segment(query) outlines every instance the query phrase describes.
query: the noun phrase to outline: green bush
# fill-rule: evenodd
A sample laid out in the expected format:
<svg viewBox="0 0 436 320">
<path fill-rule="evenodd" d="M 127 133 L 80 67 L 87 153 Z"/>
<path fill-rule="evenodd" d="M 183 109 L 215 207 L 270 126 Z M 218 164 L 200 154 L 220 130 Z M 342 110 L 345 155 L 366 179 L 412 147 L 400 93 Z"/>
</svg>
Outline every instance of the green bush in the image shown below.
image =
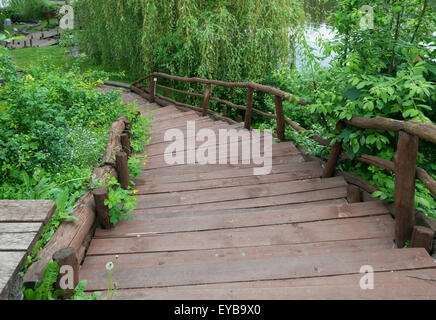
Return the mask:
<svg viewBox="0 0 436 320">
<path fill-rule="evenodd" d="M 88 186 L 92 171 L 100 164 L 107 143 L 109 126 L 121 115 L 127 116 L 132 124 L 132 144 L 137 152 L 141 152 L 147 142 L 148 119 L 136 116 L 137 108 L 133 106 L 127 106 L 120 100 L 120 91 L 103 93 L 94 88 L 106 78 L 106 73 L 97 72 L 79 73 L 75 68 L 66 72 L 44 63 L 20 77 L 14 64 L 11 60 L 6 49 L 0 48 L 0 70 L 6 86 L 0 86 L 0 199 L 50 199 L 56 202 L 57 210 L 28 259 L 25 268 L 32 262 L 38 251 L 50 240 L 60 223 L 66 219 L 71 219 L 70 214 L 76 201 Z"/>
<path fill-rule="evenodd" d="M 45 12 L 50 11 L 56 8 L 57 6 L 56 4 L 48 0 L 11 0 L 7 11 L 10 15 L 11 19 L 15 22 L 22 22 L 44 19 L 45 17 Z"/>
</svg>

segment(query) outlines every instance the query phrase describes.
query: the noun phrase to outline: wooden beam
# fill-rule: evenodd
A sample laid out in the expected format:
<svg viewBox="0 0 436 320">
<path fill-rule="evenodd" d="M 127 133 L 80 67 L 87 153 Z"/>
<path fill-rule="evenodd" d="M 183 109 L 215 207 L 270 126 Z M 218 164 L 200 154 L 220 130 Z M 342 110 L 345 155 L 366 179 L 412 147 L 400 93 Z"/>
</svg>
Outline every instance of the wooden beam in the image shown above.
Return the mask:
<svg viewBox="0 0 436 320">
<path fill-rule="evenodd" d="M 423 248 L 427 250 L 430 253 L 432 249 L 432 245 L 433 239 L 435 232 L 431 229 L 426 227 L 420 226 L 414 226 L 411 241 L 411 247 L 416 248 Z"/>
<path fill-rule="evenodd" d="M 108 207 L 104 202 L 108 199 L 108 190 L 105 188 L 100 188 L 98 189 L 94 189 L 92 193 L 94 198 L 97 217 L 99 222 L 104 229 L 110 229 L 112 226 L 110 222 L 109 212 L 109 208 Z"/>
<path fill-rule="evenodd" d="M 206 86 L 203 103 L 202 102 L 203 116 L 206 116 L 208 113 L 209 106 L 209 102 L 211 90 L 211 84 L 207 84 Z"/>
<path fill-rule="evenodd" d="M 126 153 L 124 152 L 120 152 L 116 153 L 116 167 L 118 175 L 118 180 L 120 184 L 121 188 L 127 190 L 130 184 L 130 178 L 128 164 L 128 157 Z"/>
<path fill-rule="evenodd" d="M 274 97 L 275 105 L 277 120 L 277 135 L 278 139 L 283 140 L 285 139 L 285 121 L 283 107 L 283 99 L 279 96 L 275 95 Z"/>
<path fill-rule="evenodd" d="M 152 104 L 155 100 L 155 83 L 156 85 L 155 78 L 153 77 L 151 77 L 150 82 L 150 96 L 149 100 Z"/>
<path fill-rule="evenodd" d="M 361 192 L 359 188 L 359 187 L 352 185 L 348 185 L 347 188 L 347 199 L 348 203 L 356 203 L 361 202 Z"/>
<path fill-rule="evenodd" d="M 333 176 L 336 169 L 337 163 L 341 154 L 342 150 L 342 143 L 338 141 L 331 147 L 329 158 L 323 173 L 322 178 L 328 178 Z M 340 133 L 345 127 L 345 123 L 341 121 L 339 121 L 336 126 L 336 130 Z"/>
<path fill-rule="evenodd" d="M 253 101 L 253 97 L 254 89 L 252 88 L 248 88 L 247 93 L 246 103 L 245 120 L 245 127 L 248 131 L 249 130 L 251 129 L 252 111 Z"/>
<path fill-rule="evenodd" d="M 419 140 L 416 136 L 413 136 L 403 131 L 400 131 L 399 135 L 397 151 L 394 159 L 395 167 L 395 189 L 394 193 L 395 205 L 395 240 L 397 247 L 402 248 L 407 241 L 411 239 L 413 229 L 415 220 L 415 208 L 414 204 L 415 186 L 416 164 Z"/>
<path fill-rule="evenodd" d="M 63 296 L 64 299 L 68 299 L 72 296 L 74 292 L 74 288 L 78 285 L 79 281 L 79 263 L 76 255 L 76 251 L 73 247 L 69 247 L 58 251 L 53 254 L 53 260 L 56 261 L 59 266 L 59 271 L 58 278 L 56 284 L 56 288 L 59 290 L 63 290 L 66 292 Z M 73 283 L 69 283 L 68 280 L 72 280 L 67 276 L 71 275 L 68 273 L 72 271 Z"/>
</svg>

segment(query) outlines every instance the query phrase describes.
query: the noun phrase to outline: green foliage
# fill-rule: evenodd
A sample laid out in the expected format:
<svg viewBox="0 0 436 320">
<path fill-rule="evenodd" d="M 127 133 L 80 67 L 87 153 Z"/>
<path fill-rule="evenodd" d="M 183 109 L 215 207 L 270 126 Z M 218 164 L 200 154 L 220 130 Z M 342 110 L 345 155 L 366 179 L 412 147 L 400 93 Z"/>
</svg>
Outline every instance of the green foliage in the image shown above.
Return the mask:
<svg viewBox="0 0 436 320">
<path fill-rule="evenodd" d="M 25 22 L 34 20 L 45 19 L 45 12 L 50 11 L 56 8 L 56 4 L 48 0 L 11 0 L 8 7 L 8 11 L 12 20 L 16 22 L 19 21 L 23 21 Z"/>
<path fill-rule="evenodd" d="M 329 19 L 338 35 L 331 42 L 320 41 L 324 51 L 322 56 L 316 56 L 304 37 L 299 38 L 305 59 L 303 70 L 289 72 L 289 67 L 285 65 L 275 72 L 269 83 L 284 90 L 302 96 L 310 105 L 303 107 L 289 103 L 284 103 L 285 115 L 319 136 L 341 141 L 346 152 L 350 159 L 366 154 L 374 155 L 392 161 L 396 149 L 397 134 L 379 130 L 364 130 L 348 125 L 338 137 L 335 128 L 338 119 L 349 119 L 354 116 L 367 117 L 381 116 L 401 120 L 413 120 L 432 123 L 436 121 L 435 107 L 436 103 L 436 51 L 428 44 L 435 43 L 436 13 L 429 0 L 397 1 L 383 1 L 337 0 Z M 347 161 L 340 165 L 342 169 L 362 176 L 381 189 L 373 195 L 388 201 L 393 201 L 394 175 L 384 170 L 353 161 Z M 416 207 L 436 219 L 436 201 L 421 183 L 417 181 L 416 190 Z M 432 164 L 435 160 L 436 146 L 421 140 L 418 164 L 434 176 L 436 172 Z M 304 134 L 296 134 L 287 129 L 287 136 L 316 155 L 326 158 L 329 153 L 322 147 L 315 147 L 314 142 L 308 142 Z M 359 11 L 364 4 L 374 7 L 374 29 L 361 28 L 360 22 L 365 15 Z M 321 67 L 320 60 L 333 54 L 335 58 L 329 68 Z"/>
<path fill-rule="evenodd" d="M 196 76 L 235 81 L 239 79 L 255 79 L 275 69 L 279 62 L 286 62 L 293 48 L 289 41 L 294 35 L 295 29 L 301 22 L 303 15 L 301 1 L 293 0 L 244 1 L 228 0 L 209 1 L 197 0 L 176 1 L 170 0 L 129 0 L 112 1 L 98 0 L 92 1 L 80 0 L 75 2 L 78 23 L 82 28 L 79 38 L 80 44 L 91 57 L 105 64 L 118 65 L 127 72 L 139 76 L 152 71 L 166 72 L 183 76 Z"/>
<path fill-rule="evenodd" d="M 138 151 L 142 151 L 148 139 L 149 126 L 148 119 L 136 116 L 138 108 L 134 106 L 127 106 L 120 99 L 120 91 L 104 93 L 94 89 L 107 75 L 101 72 L 92 72 L 78 73 L 76 68 L 66 72 L 46 64 L 32 68 L 20 78 L 15 65 L 11 60 L 5 49 L 0 49 L 0 70 L 6 86 L 0 86 L 0 199 L 50 199 L 56 201 L 57 209 L 26 261 L 23 272 L 33 263 L 38 252 L 50 239 L 62 221 L 78 218 L 70 216 L 76 201 L 88 186 L 88 181 L 94 168 L 100 165 L 108 137 L 107 132 L 111 124 L 121 115 L 127 116 L 132 121 L 133 135 L 132 142 Z"/>
<path fill-rule="evenodd" d="M 61 298 L 61 296 L 65 294 L 65 291 L 61 290 L 55 290 L 55 286 L 59 273 L 59 267 L 56 261 L 50 261 L 44 270 L 44 277 L 42 283 L 38 282 L 36 283 L 34 289 L 30 288 L 24 289 L 24 300 L 57 300 Z M 73 295 L 69 300 L 96 300 L 101 294 L 101 292 L 94 292 L 87 296 L 86 297 L 85 292 L 87 281 L 82 279 L 73 291 Z"/>
<path fill-rule="evenodd" d="M 135 191 L 122 189 L 116 178 L 108 175 L 106 184 L 108 188 L 108 199 L 105 200 L 105 205 L 107 205 L 109 209 L 110 222 L 115 225 L 120 221 L 127 220 L 133 220 L 133 217 L 130 212 L 134 210 L 137 204 L 136 196 L 131 196 Z"/>
<path fill-rule="evenodd" d="M 56 300 L 65 293 L 64 291 L 58 290 L 54 291 L 54 285 L 56 284 L 57 278 L 59 271 L 59 265 L 54 261 L 49 262 L 44 271 L 44 278 L 42 283 L 36 283 L 34 289 L 29 288 L 24 290 L 24 300 Z"/>
<path fill-rule="evenodd" d="M 139 177 L 142 171 L 141 168 L 142 168 L 141 163 L 145 165 L 146 164 L 145 160 L 147 156 L 145 155 L 140 155 L 138 154 L 133 156 L 129 157 L 128 161 L 128 165 L 130 178 L 130 183 L 131 185 L 135 185 L 134 181 L 134 178 Z"/>
</svg>

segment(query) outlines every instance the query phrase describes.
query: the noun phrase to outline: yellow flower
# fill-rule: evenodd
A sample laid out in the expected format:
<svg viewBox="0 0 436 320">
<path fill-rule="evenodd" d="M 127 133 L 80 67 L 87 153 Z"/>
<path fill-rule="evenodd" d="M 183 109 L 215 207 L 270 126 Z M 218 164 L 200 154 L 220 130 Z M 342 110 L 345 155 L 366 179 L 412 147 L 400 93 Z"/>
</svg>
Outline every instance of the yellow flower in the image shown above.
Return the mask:
<svg viewBox="0 0 436 320">
<path fill-rule="evenodd" d="M 93 125 L 96 123 L 92 121 L 91 120 L 90 124 Z"/>
<path fill-rule="evenodd" d="M 143 164 L 145 167 L 146 163 L 146 162 L 144 162 Z"/>
<path fill-rule="evenodd" d="M 133 193 L 135 194 L 139 192 L 138 190 L 134 190 Z"/>
<path fill-rule="evenodd" d="M 149 155 L 144 155 L 145 158 L 149 157 L 147 156 Z"/>
<path fill-rule="evenodd" d="M 35 80 L 32 76 L 28 74 L 29 75 L 26 75 L 25 79 L 30 81 L 34 81 Z"/>
</svg>

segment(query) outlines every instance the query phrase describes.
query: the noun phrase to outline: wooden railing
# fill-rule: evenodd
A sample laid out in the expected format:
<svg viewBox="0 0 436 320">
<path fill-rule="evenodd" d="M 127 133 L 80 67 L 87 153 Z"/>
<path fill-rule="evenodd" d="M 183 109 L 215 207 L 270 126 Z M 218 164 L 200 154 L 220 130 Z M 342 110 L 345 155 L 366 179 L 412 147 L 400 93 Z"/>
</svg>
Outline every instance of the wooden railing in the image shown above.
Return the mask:
<svg viewBox="0 0 436 320">
<path fill-rule="evenodd" d="M 196 78 L 187 78 L 154 72 L 138 80 L 131 84 L 131 89 L 153 103 L 156 97 L 171 103 L 200 112 L 204 115 L 217 113 L 209 109 L 209 101 L 215 101 L 233 108 L 245 111 L 245 118 L 244 125 L 246 129 L 251 130 L 252 113 L 254 113 L 277 120 L 277 137 L 283 141 L 285 137 L 285 125 L 290 125 L 295 131 L 308 133 L 310 138 L 324 146 L 331 147 L 330 155 L 322 176 L 324 178 L 333 177 L 337 164 L 341 156 L 345 159 L 348 159 L 347 153 L 343 152 L 341 143 L 337 142 L 332 145 L 332 141 L 313 134 L 290 119 L 285 118 L 283 108 L 283 99 L 303 105 L 308 105 L 305 101 L 279 89 L 251 82 L 229 82 Z M 391 171 L 395 173 L 395 191 L 394 195 L 395 207 L 395 240 L 398 247 L 403 247 L 407 240 L 411 238 L 414 226 L 415 208 L 414 204 L 415 178 L 419 179 L 430 191 L 436 198 L 436 181 L 424 169 L 416 167 L 419 138 L 436 144 L 436 125 L 414 121 L 403 121 L 380 117 L 369 118 L 361 117 L 353 117 L 352 119 L 339 121 L 336 128 L 339 132 L 349 125 L 364 129 L 372 129 L 399 132 L 398 146 L 393 162 L 377 157 L 364 154 L 353 159 Z M 212 85 L 234 88 L 247 88 L 246 106 L 237 105 L 229 101 L 210 96 Z M 264 112 L 253 107 L 253 95 L 255 90 L 274 95 L 275 107 L 275 114 Z M 161 85 L 156 82 L 158 78 L 190 83 L 205 84 L 205 90 L 203 94 L 175 89 L 170 87 Z M 168 97 L 168 91 L 196 97 L 202 99 L 201 108 L 179 102 Z M 164 97 L 156 93 L 156 88 L 164 89 Z M 147 85 L 142 83 L 147 80 Z"/>
</svg>

